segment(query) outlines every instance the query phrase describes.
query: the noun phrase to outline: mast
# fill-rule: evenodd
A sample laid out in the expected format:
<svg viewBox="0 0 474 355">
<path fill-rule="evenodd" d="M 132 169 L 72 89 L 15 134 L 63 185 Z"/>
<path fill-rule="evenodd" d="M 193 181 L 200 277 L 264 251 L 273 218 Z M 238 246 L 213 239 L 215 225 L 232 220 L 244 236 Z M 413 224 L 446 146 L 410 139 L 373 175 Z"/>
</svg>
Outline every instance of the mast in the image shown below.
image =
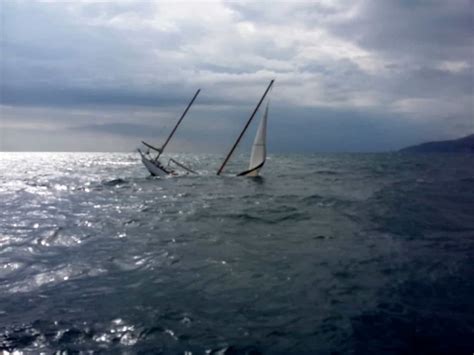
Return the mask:
<svg viewBox="0 0 474 355">
<path fill-rule="evenodd" d="M 231 156 L 240 141 L 251 122 L 255 115 L 270 89 L 274 82 L 274 79 L 272 79 L 269 84 L 262 97 L 258 103 L 252 114 L 246 124 L 244 128 L 237 139 L 218 171 L 217 174 L 218 176 L 221 173 Z"/>
<path fill-rule="evenodd" d="M 174 134 L 183 119 L 194 102 L 196 98 L 200 92 L 201 89 L 198 89 L 192 99 L 183 113 L 175 126 L 165 142 L 161 148 L 161 149 L 157 151 L 159 152 L 155 160 L 157 160 L 162 153 Z"/>
</svg>

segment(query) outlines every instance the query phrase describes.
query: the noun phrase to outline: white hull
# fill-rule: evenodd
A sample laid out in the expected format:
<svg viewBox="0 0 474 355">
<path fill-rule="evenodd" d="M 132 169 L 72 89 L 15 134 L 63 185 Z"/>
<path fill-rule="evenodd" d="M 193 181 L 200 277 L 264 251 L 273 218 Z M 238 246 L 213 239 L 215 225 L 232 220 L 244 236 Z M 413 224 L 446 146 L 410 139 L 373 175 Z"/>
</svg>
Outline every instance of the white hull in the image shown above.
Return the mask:
<svg viewBox="0 0 474 355">
<path fill-rule="evenodd" d="M 170 174 L 159 162 L 160 161 L 156 162 L 155 161 L 148 158 L 139 150 L 141 157 L 142 162 L 147 169 L 150 173 L 151 175 L 156 176 L 166 176 Z"/>
</svg>

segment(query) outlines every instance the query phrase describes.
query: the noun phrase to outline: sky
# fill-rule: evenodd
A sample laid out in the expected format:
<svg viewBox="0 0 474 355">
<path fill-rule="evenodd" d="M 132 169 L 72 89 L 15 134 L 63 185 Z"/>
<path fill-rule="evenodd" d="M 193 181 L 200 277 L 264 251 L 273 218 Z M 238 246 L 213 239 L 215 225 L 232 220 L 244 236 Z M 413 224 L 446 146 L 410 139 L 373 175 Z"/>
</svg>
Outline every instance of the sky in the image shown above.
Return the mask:
<svg viewBox="0 0 474 355">
<path fill-rule="evenodd" d="M 326 152 L 383 152 L 430 140 L 452 139 L 474 133 L 474 63 L 474 0 L 383 0 L 257 1 L 108 1 L 72 0 L 68 1 L 0 0 L 0 151 L 133 151 L 143 139 L 159 147 L 197 89 L 202 91 L 169 147 L 170 151 L 222 153 L 229 149 L 272 78 L 276 80 L 270 96 L 268 150 L 275 153 Z"/>
</svg>

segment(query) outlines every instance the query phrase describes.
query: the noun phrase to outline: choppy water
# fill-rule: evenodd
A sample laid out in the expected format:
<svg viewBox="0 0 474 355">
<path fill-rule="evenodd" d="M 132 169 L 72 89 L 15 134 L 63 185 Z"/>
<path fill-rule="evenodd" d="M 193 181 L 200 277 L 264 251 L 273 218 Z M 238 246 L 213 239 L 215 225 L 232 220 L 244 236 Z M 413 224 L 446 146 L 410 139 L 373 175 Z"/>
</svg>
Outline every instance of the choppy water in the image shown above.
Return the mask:
<svg viewBox="0 0 474 355">
<path fill-rule="evenodd" d="M 474 350 L 474 155 L 402 155 L 398 154 L 271 156 L 260 179 L 214 176 L 221 156 L 180 156 L 203 175 L 161 179 L 148 177 L 136 154 L 32 153 L 0 153 L 0 349 L 35 353 L 65 350 L 72 352 L 202 354 L 345 353 L 368 354 L 394 353 L 471 354 Z"/>
</svg>

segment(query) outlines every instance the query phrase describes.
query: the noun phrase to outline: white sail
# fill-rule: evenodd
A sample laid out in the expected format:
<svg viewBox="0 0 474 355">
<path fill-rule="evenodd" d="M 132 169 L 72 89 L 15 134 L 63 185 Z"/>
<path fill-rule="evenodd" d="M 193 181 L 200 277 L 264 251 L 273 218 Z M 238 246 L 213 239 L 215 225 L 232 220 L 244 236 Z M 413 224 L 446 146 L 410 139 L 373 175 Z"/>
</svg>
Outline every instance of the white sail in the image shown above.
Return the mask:
<svg viewBox="0 0 474 355">
<path fill-rule="evenodd" d="M 268 113 L 268 103 L 267 108 L 264 115 L 259 127 L 252 151 L 252 156 L 250 166 L 255 168 L 249 169 L 237 175 L 239 176 L 257 176 L 260 169 L 263 165 L 265 161 L 266 151 L 265 145 L 266 129 L 266 121 Z M 244 134 L 252 121 L 259 109 L 266 96 L 270 90 L 275 80 L 272 79 L 260 100 L 254 110 L 240 134 L 218 170 L 216 175 L 220 175 L 229 160 L 239 143 Z M 261 161 L 261 163 L 257 165 L 252 164 L 257 161 Z M 250 170 L 256 170 L 255 175 L 251 175 L 252 171 Z M 260 148 L 255 147 L 259 146 Z"/>
<path fill-rule="evenodd" d="M 268 102 L 264 113 L 257 130 L 254 142 L 252 148 L 249 166 L 248 170 L 238 175 L 245 176 L 258 176 L 259 173 L 265 162 L 266 158 L 266 132 L 267 128 L 268 106 Z"/>
</svg>

